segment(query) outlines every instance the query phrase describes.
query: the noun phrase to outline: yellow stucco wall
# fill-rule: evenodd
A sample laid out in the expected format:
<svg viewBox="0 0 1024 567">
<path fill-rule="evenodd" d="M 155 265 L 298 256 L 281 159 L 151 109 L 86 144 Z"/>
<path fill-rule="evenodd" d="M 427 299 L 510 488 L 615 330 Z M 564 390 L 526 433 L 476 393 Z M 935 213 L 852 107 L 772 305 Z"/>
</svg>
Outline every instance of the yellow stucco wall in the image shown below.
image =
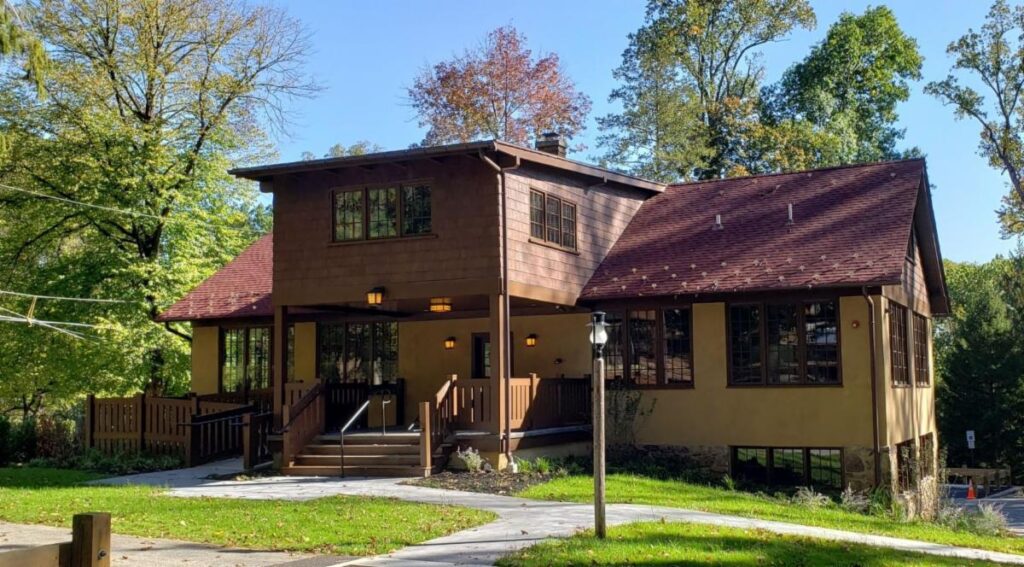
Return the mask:
<svg viewBox="0 0 1024 567">
<path fill-rule="evenodd" d="M 830 446 L 871 445 L 870 381 L 868 343 L 867 309 L 862 297 L 845 297 L 840 300 L 842 387 L 727 387 L 726 305 L 722 303 L 694 304 L 694 389 L 646 391 L 640 408 L 649 408 L 653 398 L 657 398 L 648 416 L 637 421 L 636 441 L 642 444 L 674 445 Z"/>
<path fill-rule="evenodd" d="M 893 387 L 892 382 L 889 324 L 888 299 L 879 300 L 879 319 L 883 332 L 880 362 L 880 375 L 885 377 L 881 384 L 880 397 L 885 418 L 882 433 L 883 445 L 893 446 L 909 439 L 916 439 L 925 434 L 936 432 L 935 397 L 935 381 L 933 344 L 929 341 L 929 360 L 931 383 L 930 387 L 918 387 L 912 373 L 909 387 Z M 907 345 L 911 352 L 911 364 L 913 364 L 913 344 L 911 335 Z M 931 321 L 929 321 L 929 337 L 931 330 Z"/>
<path fill-rule="evenodd" d="M 293 364 L 295 381 L 315 381 L 317 377 L 316 355 L 317 351 L 316 334 L 316 323 L 294 323 L 294 359 Z"/>
<path fill-rule="evenodd" d="M 217 393 L 219 384 L 219 327 L 213 326 L 192 326 L 191 360 L 192 368 L 191 387 L 192 391 L 198 394 L 208 394 Z"/>
</svg>

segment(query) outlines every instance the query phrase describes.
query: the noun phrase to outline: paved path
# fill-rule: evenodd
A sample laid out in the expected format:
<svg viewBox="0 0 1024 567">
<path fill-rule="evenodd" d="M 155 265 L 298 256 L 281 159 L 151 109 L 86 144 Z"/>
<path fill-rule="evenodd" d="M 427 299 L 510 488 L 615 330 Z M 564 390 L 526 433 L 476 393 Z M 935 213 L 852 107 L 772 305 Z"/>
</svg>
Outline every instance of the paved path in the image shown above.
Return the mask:
<svg viewBox="0 0 1024 567">
<path fill-rule="evenodd" d="M 232 549 L 210 545 L 163 539 L 113 535 L 111 539 L 111 557 L 113 565 L 128 567 L 177 567 L 183 564 L 196 567 L 256 567 L 273 566 L 304 567 L 324 567 L 348 560 L 337 557 L 319 557 L 314 555 Z M 57 543 L 70 540 L 70 529 L 45 526 L 15 524 L 0 522 L 0 553 L 24 548 Z"/>
<path fill-rule="evenodd" d="M 336 479 L 317 477 L 268 477 L 245 481 L 215 481 L 170 489 L 170 495 L 182 497 L 210 497 L 302 500 L 338 495 L 381 496 L 426 503 L 456 505 L 492 511 L 499 516 L 498 520 L 489 524 L 405 548 L 387 556 L 354 560 L 346 565 L 354 566 L 425 565 L 451 564 L 468 565 L 488 565 L 510 552 L 552 537 L 565 537 L 592 525 L 591 505 L 541 501 L 512 497 L 402 485 L 400 479 Z M 637 505 L 614 504 L 608 506 L 608 520 L 611 525 L 639 521 L 669 520 L 748 529 L 760 529 L 780 534 L 819 538 L 971 560 L 985 560 L 1024 565 L 1024 556 L 971 549 L 911 540 L 671 508 Z"/>
</svg>

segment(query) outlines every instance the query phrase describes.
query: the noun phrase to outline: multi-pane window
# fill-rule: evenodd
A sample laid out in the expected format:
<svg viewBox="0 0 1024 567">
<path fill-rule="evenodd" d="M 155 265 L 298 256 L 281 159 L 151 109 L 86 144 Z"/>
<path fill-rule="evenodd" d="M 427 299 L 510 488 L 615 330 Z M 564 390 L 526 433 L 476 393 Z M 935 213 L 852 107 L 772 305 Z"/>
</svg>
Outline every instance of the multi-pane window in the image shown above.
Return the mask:
<svg viewBox="0 0 1024 567">
<path fill-rule="evenodd" d="M 893 386 L 910 386 L 907 328 L 907 309 L 903 306 L 890 301 L 889 306 L 889 335 L 892 379 Z"/>
<path fill-rule="evenodd" d="M 734 385 L 747 385 L 840 384 L 837 301 L 824 301 L 782 304 L 751 304 L 733 305 L 729 307 L 729 341 L 730 383 Z"/>
<path fill-rule="evenodd" d="M 692 384 L 693 377 L 690 309 L 684 309 L 676 308 L 663 310 L 663 355 L 664 379 L 667 384 L 688 383 Z"/>
<path fill-rule="evenodd" d="M 916 444 L 914 438 L 896 445 L 897 455 L 897 482 L 900 490 L 908 490 L 914 485 L 915 481 L 914 473 L 916 457 Z"/>
<path fill-rule="evenodd" d="M 576 205 L 554 196 L 535 190 L 530 190 L 530 211 L 531 237 L 540 240 L 574 251 L 577 247 L 577 210 Z"/>
<path fill-rule="evenodd" d="M 660 310 L 633 310 L 624 314 L 613 312 L 606 314 L 608 340 L 604 349 L 607 379 L 624 379 L 624 383 L 635 386 L 693 386 L 691 326 L 690 308 L 679 307 Z"/>
<path fill-rule="evenodd" d="M 372 323 L 320 323 L 317 330 L 318 344 L 318 369 L 321 377 L 333 382 L 364 383 L 376 384 L 396 378 L 398 354 L 397 324 L 392 322 L 376 322 Z"/>
<path fill-rule="evenodd" d="M 842 453 L 840 449 L 832 448 L 768 448 L 734 447 L 732 451 L 732 475 L 739 480 L 757 485 L 794 486 L 811 486 L 835 490 L 842 489 Z"/>
<path fill-rule="evenodd" d="M 930 368 L 928 352 L 928 323 L 927 318 L 917 313 L 913 313 L 913 341 L 914 369 L 916 384 L 921 387 L 928 387 L 931 381 L 930 374 Z"/>
<path fill-rule="evenodd" d="M 432 231 L 431 188 L 424 184 L 413 184 L 343 190 L 334 192 L 334 228 L 333 238 L 336 242 L 370 239 L 377 239 L 428 234 Z"/>
<path fill-rule="evenodd" d="M 249 327 L 247 328 L 230 328 L 222 329 L 221 338 L 222 351 L 220 392 L 246 392 L 269 387 L 270 382 L 272 342 L 272 327 Z"/>
</svg>

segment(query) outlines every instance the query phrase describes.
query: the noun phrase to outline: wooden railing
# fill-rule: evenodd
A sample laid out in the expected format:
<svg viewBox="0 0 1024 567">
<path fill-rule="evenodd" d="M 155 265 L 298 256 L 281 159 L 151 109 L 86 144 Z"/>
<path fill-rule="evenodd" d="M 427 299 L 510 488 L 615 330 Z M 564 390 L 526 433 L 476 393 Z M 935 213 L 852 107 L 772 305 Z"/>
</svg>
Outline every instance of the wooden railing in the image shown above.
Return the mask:
<svg viewBox="0 0 1024 567">
<path fill-rule="evenodd" d="M 232 403 L 206 400 L 195 396 L 180 398 L 164 398 L 141 394 L 128 398 L 87 398 L 82 431 L 83 444 L 109 455 L 120 453 L 145 453 L 178 456 L 190 467 L 218 458 L 242 452 L 241 430 L 238 426 L 242 415 L 253 411 L 252 407 Z"/>
<path fill-rule="evenodd" d="M 294 404 L 284 406 L 282 416 L 282 466 L 291 466 L 294 460 L 295 455 L 314 439 L 318 435 L 324 433 L 325 423 L 325 405 L 324 386 L 322 382 L 317 382 Z"/>
<path fill-rule="evenodd" d="M 19 548 L 22 544 L 16 540 L 12 541 L 13 546 L 5 544 L 3 552 L 0 552 L 0 567 L 110 567 L 112 550 L 110 546 L 111 532 L 111 519 L 109 513 L 87 513 L 73 515 L 72 520 L 71 540 L 52 544 Z"/>
<path fill-rule="evenodd" d="M 492 417 L 491 387 L 490 380 L 471 380 L 456 381 L 452 387 L 456 417 L 455 424 L 459 429 L 470 430 L 488 430 Z"/>
<path fill-rule="evenodd" d="M 196 396 L 203 402 L 216 402 L 239 405 L 252 405 L 258 413 L 262 413 L 272 411 L 273 397 L 273 392 L 272 388 L 264 388 L 247 391 L 249 392 L 226 392 L 210 394 L 204 394 Z"/>
<path fill-rule="evenodd" d="M 273 413 L 268 411 L 263 413 L 246 413 L 242 418 L 243 465 L 245 470 L 252 470 L 258 465 L 272 460 L 272 455 L 269 444 L 269 437 L 273 430 Z"/>
<path fill-rule="evenodd" d="M 588 380 L 571 378 L 540 378 L 534 374 L 527 378 L 512 378 L 510 384 L 510 419 L 512 430 L 537 429 L 588 423 L 591 415 L 591 386 Z"/>
<path fill-rule="evenodd" d="M 424 471 L 429 471 L 432 467 L 432 459 L 435 452 L 455 429 L 456 420 L 458 411 L 455 398 L 457 375 L 449 375 L 447 379 L 442 385 L 431 400 L 420 403 L 419 420 L 421 428 L 420 439 L 420 464 Z"/>
</svg>

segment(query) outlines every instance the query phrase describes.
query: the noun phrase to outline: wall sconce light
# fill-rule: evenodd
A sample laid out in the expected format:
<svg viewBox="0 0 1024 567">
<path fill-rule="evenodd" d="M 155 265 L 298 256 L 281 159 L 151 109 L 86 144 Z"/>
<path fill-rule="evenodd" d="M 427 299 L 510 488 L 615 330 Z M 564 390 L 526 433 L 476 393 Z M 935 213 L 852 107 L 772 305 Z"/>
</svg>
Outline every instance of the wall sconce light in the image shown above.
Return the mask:
<svg viewBox="0 0 1024 567">
<path fill-rule="evenodd" d="M 368 305 L 374 306 L 378 306 L 382 304 L 384 294 L 385 290 L 383 287 L 375 287 L 367 292 L 366 297 Z"/>
<path fill-rule="evenodd" d="M 535 347 L 537 344 L 538 336 L 535 334 L 530 334 L 525 338 L 525 343 L 527 347 Z"/>
<path fill-rule="evenodd" d="M 455 348 L 456 342 L 456 338 L 453 336 L 448 336 L 444 341 L 444 346 L 445 350 L 451 350 Z"/>
<path fill-rule="evenodd" d="M 452 311 L 452 303 L 451 298 L 443 297 L 439 297 L 435 298 L 430 298 L 429 311 L 433 313 L 446 313 Z"/>
</svg>

